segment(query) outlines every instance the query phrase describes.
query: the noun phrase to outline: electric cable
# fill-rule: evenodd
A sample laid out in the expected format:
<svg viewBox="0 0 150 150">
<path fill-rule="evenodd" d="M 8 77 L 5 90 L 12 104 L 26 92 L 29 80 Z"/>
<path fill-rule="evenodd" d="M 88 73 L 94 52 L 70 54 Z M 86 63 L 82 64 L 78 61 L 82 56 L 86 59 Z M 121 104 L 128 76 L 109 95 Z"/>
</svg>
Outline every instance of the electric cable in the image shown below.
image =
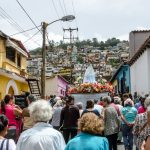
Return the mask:
<svg viewBox="0 0 150 150">
<path fill-rule="evenodd" d="M 16 0 L 19 5 L 21 8 L 23 10 L 30 20 L 40 32 L 41 32 L 35 22 L 33 20 L 24 8 L 18 0 Z M 43 33 L 41 33 L 41 34 L 42 34 Z"/>
<path fill-rule="evenodd" d="M 36 27 L 34 27 L 23 31 L 12 34 L 9 36 L 14 36 L 15 35 L 24 33 L 32 30 L 36 29 Z M 37 26 L 40 27 L 42 25 Z"/>
<path fill-rule="evenodd" d="M 40 30 L 38 31 L 34 34 L 28 39 L 24 42 L 22 43 L 25 43 L 32 39 L 34 37 L 40 32 L 42 32 Z"/>
<path fill-rule="evenodd" d="M 11 36 L 16 35 L 22 33 L 24 33 L 24 37 L 25 35 L 28 39 L 29 38 L 29 34 L 25 33 L 26 32 L 37 28 L 33 28 L 26 30 L 25 30 L 11 17 L 0 5 L 0 16 L 5 19 L 6 19 L 6 20 L 10 25 L 14 27 L 19 31 L 20 31 L 20 32 L 10 35 Z M 41 45 L 32 39 L 33 42 L 39 46 Z M 39 25 L 38 27 L 40 27 Z"/>
</svg>

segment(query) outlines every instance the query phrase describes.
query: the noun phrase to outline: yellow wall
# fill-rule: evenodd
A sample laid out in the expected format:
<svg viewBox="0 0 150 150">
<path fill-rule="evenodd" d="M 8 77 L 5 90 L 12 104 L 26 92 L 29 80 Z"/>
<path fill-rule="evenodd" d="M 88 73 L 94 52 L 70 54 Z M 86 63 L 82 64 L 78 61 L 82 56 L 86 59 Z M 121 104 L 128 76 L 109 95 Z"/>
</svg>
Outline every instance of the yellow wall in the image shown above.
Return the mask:
<svg viewBox="0 0 150 150">
<path fill-rule="evenodd" d="M 5 51 L 4 42 L 0 37 L 0 68 L 2 68 L 2 64 L 3 60 L 5 57 Z"/>
<path fill-rule="evenodd" d="M 25 73 L 27 71 L 26 66 L 27 68 L 27 58 L 23 55 L 17 51 L 16 52 L 16 56 L 15 60 L 16 60 L 15 62 L 11 61 L 10 60 L 6 58 L 6 50 L 5 43 L 4 39 L 0 38 L 0 68 L 2 68 L 8 70 L 12 72 L 14 72 L 18 74 L 20 74 L 20 71 L 23 69 L 25 69 Z M 18 67 L 17 64 L 17 53 L 21 55 L 21 67 Z"/>
<path fill-rule="evenodd" d="M 29 88 L 27 83 L 23 83 L 16 81 L 15 81 L 17 85 L 19 93 L 17 94 L 21 94 L 21 91 L 29 91 Z"/>
<path fill-rule="evenodd" d="M 22 56 L 21 59 L 21 69 L 25 69 L 25 72 L 27 72 L 27 58 L 24 56 Z"/>
<path fill-rule="evenodd" d="M 2 100 L 6 94 L 6 89 L 8 82 L 12 79 L 4 76 L 1 76 L 0 74 L 0 100 Z M 17 86 L 18 90 L 19 93 L 17 94 L 21 94 L 21 91 L 29 91 L 28 84 L 26 83 L 22 83 L 18 81 L 16 81 L 14 80 Z"/>
</svg>

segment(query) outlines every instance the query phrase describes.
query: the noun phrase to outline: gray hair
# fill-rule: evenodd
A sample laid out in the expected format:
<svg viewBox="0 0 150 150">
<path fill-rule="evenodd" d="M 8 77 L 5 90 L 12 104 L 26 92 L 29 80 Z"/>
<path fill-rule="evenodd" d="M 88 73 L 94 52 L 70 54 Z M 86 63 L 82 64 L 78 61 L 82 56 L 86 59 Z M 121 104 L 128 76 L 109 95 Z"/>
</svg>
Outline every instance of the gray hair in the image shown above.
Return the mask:
<svg viewBox="0 0 150 150">
<path fill-rule="evenodd" d="M 63 101 L 61 100 L 57 100 L 56 104 L 53 106 L 56 107 L 63 106 Z"/>
<path fill-rule="evenodd" d="M 109 105 L 111 102 L 111 97 L 109 96 L 104 96 L 102 99 L 102 101 L 107 102 Z"/>
<path fill-rule="evenodd" d="M 27 97 L 30 102 L 31 103 L 37 100 L 35 98 L 33 95 L 30 95 Z"/>
<path fill-rule="evenodd" d="M 114 99 L 114 103 L 117 104 L 121 104 L 121 98 L 117 96 L 115 96 Z"/>
<path fill-rule="evenodd" d="M 145 100 L 144 104 L 145 108 L 149 107 L 150 105 L 150 96 L 148 96 Z"/>
<path fill-rule="evenodd" d="M 77 104 L 76 102 L 76 106 L 80 109 L 84 108 L 83 107 L 83 103 L 82 102 L 78 102 Z"/>
<path fill-rule="evenodd" d="M 29 111 L 30 115 L 33 119 L 34 122 L 48 122 L 52 117 L 52 109 L 48 102 L 45 100 L 41 100 L 43 99 L 36 101 L 32 103 L 31 104 L 29 107 Z"/>
</svg>

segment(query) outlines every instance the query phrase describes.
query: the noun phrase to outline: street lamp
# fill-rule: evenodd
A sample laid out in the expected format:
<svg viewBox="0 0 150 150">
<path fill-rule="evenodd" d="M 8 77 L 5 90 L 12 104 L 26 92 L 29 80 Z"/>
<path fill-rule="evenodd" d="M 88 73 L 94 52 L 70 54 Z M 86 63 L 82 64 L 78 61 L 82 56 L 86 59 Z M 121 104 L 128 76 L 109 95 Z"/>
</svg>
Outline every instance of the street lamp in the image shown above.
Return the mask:
<svg viewBox="0 0 150 150">
<path fill-rule="evenodd" d="M 46 41 L 45 43 L 46 39 L 46 28 L 50 25 L 58 21 L 64 21 L 62 22 L 67 21 L 71 21 L 75 19 L 75 16 L 71 15 L 66 15 L 68 16 L 65 16 L 61 18 L 51 22 L 51 23 L 42 22 L 42 26 L 43 38 L 42 53 L 42 60 L 43 64 L 41 68 L 41 98 L 43 98 L 44 100 L 45 96 L 45 82 L 46 78 L 45 73 L 45 65 L 46 51 Z"/>
</svg>

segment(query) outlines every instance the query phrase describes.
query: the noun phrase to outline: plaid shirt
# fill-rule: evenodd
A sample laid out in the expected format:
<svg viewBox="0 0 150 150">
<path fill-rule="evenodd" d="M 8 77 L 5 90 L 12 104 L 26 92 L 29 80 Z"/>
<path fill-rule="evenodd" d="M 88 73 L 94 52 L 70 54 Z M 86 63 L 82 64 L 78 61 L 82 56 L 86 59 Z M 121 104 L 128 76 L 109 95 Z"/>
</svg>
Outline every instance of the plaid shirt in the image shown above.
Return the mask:
<svg viewBox="0 0 150 150">
<path fill-rule="evenodd" d="M 133 133 L 136 138 L 135 142 L 137 147 L 140 149 L 141 146 L 143 142 L 150 133 L 150 126 L 147 125 L 144 127 L 145 123 L 146 125 L 147 120 L 147 112 L 140 114 L 138 114 L 136 118 L 134 127 L 133 128 Z"/>
</svg>

